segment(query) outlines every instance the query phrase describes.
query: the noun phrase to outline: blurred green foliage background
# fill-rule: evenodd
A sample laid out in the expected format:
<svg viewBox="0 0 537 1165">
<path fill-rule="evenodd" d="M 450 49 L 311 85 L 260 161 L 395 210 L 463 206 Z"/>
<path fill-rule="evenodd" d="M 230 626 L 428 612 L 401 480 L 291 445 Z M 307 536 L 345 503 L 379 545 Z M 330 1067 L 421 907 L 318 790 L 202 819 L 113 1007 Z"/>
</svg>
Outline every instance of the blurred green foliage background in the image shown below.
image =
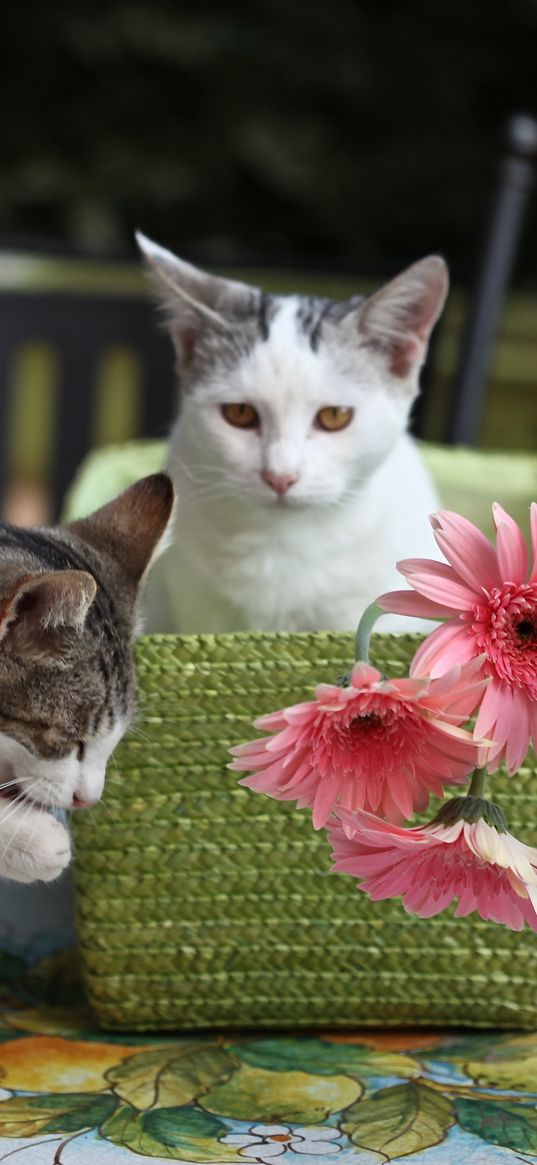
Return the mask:
<svg viewBox="0 0 537 1165">
<path fill-rule="evenodd" d="M 69 5 L 47 6 L 28 0 L 5 9 L 0 44 L 0 84 L 4 114 L 0 174 L 0 235 L 4 240 L 54 242 L 122 254 L 131 248 L 135 225 L 198 260 L 345 267 L 379 274 L 435 249 L 444 252 L 456 274 L 465 279 L 475 257 L 484 215 L 496 179 L 501 128 L 510 111 L 536 109 L 537 0 L 513 0 L 508 4 L 445 0 L 223 0 L 154 0 L 144 4 L 129 0 L 70 0 Z M 537 264 L 537 211 L 534 204 L 516 274 L 520 283 L 534 283 Z"/>
</svg>

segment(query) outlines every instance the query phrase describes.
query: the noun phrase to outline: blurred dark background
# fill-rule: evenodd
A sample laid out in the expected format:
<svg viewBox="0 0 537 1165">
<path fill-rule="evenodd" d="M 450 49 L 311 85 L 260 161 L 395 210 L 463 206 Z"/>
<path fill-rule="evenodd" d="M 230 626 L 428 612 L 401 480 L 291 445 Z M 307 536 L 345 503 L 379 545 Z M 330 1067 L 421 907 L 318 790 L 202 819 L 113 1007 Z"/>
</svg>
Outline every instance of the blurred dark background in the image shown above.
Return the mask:
<svg viewBox="0 0 537 1165">
<path fill-rule="evenodd" d="M 446 255 L 458 280 L 468 279 L 496 173 L 502 127 L 510 111 L 536 109 L 537 0 L 513 0 L 509 5 L 471 0 L 462 6 L 450 0 L 408 0 L 403 4 L 376 0 L 286 0 L 233 0 L 223 3 L 114 0 L 47 7 L 27 0 L 4 11 L 0 51 L 3 122 L 0 180 L 0 237 L 8 243 L 129 254 L 136 225 L 199 261 L 243 264 L 251 262 L 381 273 L 435 249 Z M 537 278 L 537 206 L 534 202 L 515 274 L 518 285 L 535 285 Z"/>
<path fill-rule="evenodd" d="M 506 127 L 515 114 L 537 115 L 537 0 L 513 0 L 509 5 L 471 0 L 462 5 L 449 0 L 329 0 L 229 0 L 221 5 L 202 1 L 77 0 L 47 8 L 32 0 L 5 9 L 0 40 L 0 93 L 3 116 L 0 181 L 0 510 L 23 521 L 61 512 L 65 491 L 87 449 L 138 437 L 165 438 L 176 409 L 172 351 L 159 330 L 132 237 L 137 227 L 186 258 L 275 290 L 317 292 L 338 297 L 369 291 L 424 254 L 440 251 L 449 263 L 454 289 L 433 340 L 413 425 L 428 440 L 534 451 L 537 444 L 537 198 L 528 181 L 524 212 L 509 210 L 519 222 L 510 243 L 476 296 L 476 278 L 501 172 L 505 188 Z M 475 305 L 489 297 L 489 308 L 473 358 L 465 339 Z M 476 390 L 478 397 L 463 424 L 454 411 Z M 509 178 L 515 203 L 520 176 L 516 161 Z"/>
</svg>

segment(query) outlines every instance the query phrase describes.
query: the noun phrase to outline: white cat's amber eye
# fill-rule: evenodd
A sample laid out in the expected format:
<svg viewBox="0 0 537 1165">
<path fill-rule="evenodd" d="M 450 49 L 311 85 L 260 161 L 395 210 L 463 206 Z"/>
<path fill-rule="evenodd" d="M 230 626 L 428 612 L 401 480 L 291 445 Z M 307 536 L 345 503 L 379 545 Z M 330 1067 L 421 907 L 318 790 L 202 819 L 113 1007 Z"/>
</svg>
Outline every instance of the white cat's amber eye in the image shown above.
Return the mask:
<svg viewBox="0 0 537 1165">
<path fill-rule="evenodd" d="M 354 412 L 353 408 L 345 408 L 337 406 L 329 406 L 322 409 L 316 414 L 315 423 L 321 429 L 327 431 L 336 431 L 341 430 L 347 427 L 353 418 Z"/>
<path fill-rule="evenodd" d="M 226 421 L 233 426 L 245 429 L 251 429 L 258 428 L 260 423 L 260 419 L 256 409 L 248 403 L 244 402 L 224 404 L 221 407 L 222 414 Z"/>
</svg>

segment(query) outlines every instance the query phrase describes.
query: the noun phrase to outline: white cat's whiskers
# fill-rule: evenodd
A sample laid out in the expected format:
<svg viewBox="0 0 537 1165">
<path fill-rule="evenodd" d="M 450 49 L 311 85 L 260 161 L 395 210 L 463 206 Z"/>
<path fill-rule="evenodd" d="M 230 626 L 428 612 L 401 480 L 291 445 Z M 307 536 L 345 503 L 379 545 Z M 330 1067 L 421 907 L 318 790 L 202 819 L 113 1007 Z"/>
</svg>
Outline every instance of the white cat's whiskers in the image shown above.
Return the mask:
<svg viewBox="0 0 537 1165">
<path fill-rule="evenodd" d="M 206 481 L 197 485 L 195 490 L 182 495 L 182 500 L 183 504 L 202 498 L 210 500 L 226 494 L 236 497 L 236 490 L 231 487 L 229 480 L 222 479 L 220 480 Z"/>
<path fill-rule="evenodd" d="M 177 459 L 181 470 L 193 485 L 200 486 L 213 482 L 221 482 L 225 484 L 229 478 L 229 470 L 225 467 L 216 465 L 210 462 L 196 462 L 196 473 L 193 472 L 191 467 L 179 456 Z"/>
<path fill-rule="evenodd" d="M 185 475 L 191 481 L 195 484 L 199 484 L 199 480 L 194 474 L 192 470 L 184 460 L 183 460 L 178 453 L 176 456 L 176 460 L 182 471 Z M 206 467 L 200 464 L 197 468 L 202 470 Z M 207 468 L 211 468 L 208 465 Z"/>
<path fill-rule="evenodd" d="M 180 495 L 179 506 L 183 502 L 201 498 L 207 495 L 218 497 L 228 495 L 236 498 L 237 494 L 237 490 L 243 488 L 245 483 L 238 480 L 234 480 L 232 476 L 218 472 L 206 476 L 203 480 L 200 480 L 195 483 L 195 488 L 185 491 Z"/>
</svg>

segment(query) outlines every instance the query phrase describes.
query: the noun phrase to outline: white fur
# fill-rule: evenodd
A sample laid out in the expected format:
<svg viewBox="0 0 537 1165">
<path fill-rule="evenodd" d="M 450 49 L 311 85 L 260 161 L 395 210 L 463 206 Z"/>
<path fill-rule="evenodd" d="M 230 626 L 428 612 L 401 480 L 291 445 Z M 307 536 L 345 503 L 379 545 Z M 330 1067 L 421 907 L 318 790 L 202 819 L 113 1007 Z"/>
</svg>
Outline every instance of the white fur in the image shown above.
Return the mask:
<svg viewBox="0 0 537 1165">
<path fill-rule="evenodd" d="M 86 744 L 83 757 L 79 759 L 76 749 L 68 756 L 59 760 L 44 759 L 36 756 L 7 734 L 0 732 L 0 875 L 20 881 L 51 880 L 58 876 L 67 865 L 70 857 L 70 842 L 68 830 L 52 817 L 46 808 L 67 809 L 73 807 L 74 798 L 87 803 L 97 802 L 102 795 L 107 761 L 125 731 L 125 723 L 119 719 L 112 729 L 100 734 Z M 1 796 L 1 785 L 16 781 L 16 790 L 25 796 L 16 802 Z"/>
<path fill-rule="evenodd" d="M 316 352 L 296 324 L 297 299 L 284 300 L 271 324 L 269 341 L 257 343 L 232 372 L 217 370 L 183 397 L 180 417 L 172 436 L 168 465 L 179 493 L 172 547 L 153 571 L 145 596 L 148 631 L 215 632 L 252 629 L 275 630 L 354 629 L 366 605 L 384 590 L 403 585 L 394 565 L 403 556 L 430 556 L 434 546 L 426 516 L 438 506 L 437 497 L 416 448 L 405 432 L 425 346 L 421 345 L 420 358 L 405 380 L 390 374 L 384 353 L 359 343 L 355 318 L 339 323 L 337 342 L 322 342 Z M 246 401 L 257 409 L 261 419 L 260 431 L 235 429 L 221 416 L 221 404 Z M 341 432 L 323 432 L 313 425 L 316 412 L 334 405 L 355 410 L 351 424 Z M 295 485 L 280 499 L 261 477 L 263 471 L 298 477 Z M 379 630 L 409 630 L 418 625 L 397 616 L 385 616 Z"/>
<path fill-rule="evenodd" d="M 58 877 L 68 865 L 71 857 L 71 843 L 68 829 L 50 814 L 28 803 L 24 808 L 19 808 L 17 817 L 12 802 L 0 797 L 0 875 L 20 882 L 51 881 Z"/>
</svg>

